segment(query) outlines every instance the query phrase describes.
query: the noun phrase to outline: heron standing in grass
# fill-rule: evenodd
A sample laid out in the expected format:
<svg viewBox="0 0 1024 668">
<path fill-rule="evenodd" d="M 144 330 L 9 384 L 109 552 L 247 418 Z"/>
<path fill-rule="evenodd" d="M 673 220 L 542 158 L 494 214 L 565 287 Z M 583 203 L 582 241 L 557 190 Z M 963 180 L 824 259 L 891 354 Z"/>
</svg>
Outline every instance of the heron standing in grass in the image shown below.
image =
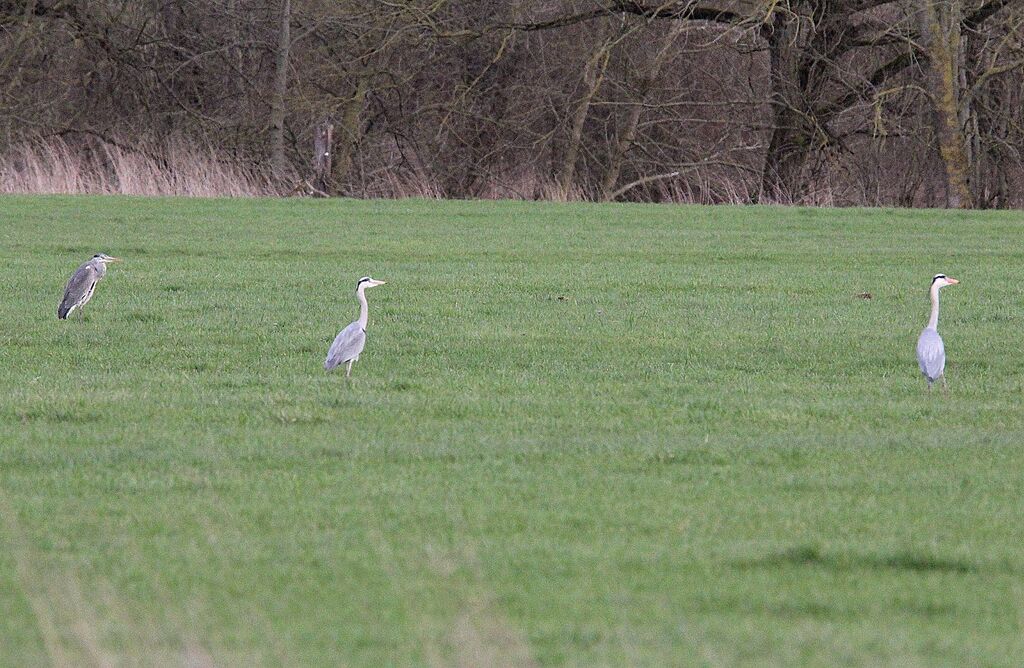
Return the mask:
<svg viewBox="0 0 1024 668">
<path fill-rule="evenodd" d="M 80 313 L 84 313 L 83 308 L 92 298 L 96 285 L 106 274 L 108 263 L 120 261 L 120 259 L 99 252 L 88 261 L 84 263 L 73 273 L 66 286 L 63 297 L 57 312 L 59 319 L 66 319 L 77 308 Z"/>
<path fill-rule="evenodd" d="M 930 292 L 932 306 L 929 321 L 919 337 L 916 351 L 920 369 L 927 380 L 929 391 L 934 382 L 941 377 L 944 390 L 946 387 L 946 380 L 944 375 L 945 357 L 943 340 L 937 331 L 937 327 L 939 312 L 939 291 L 942 287 L 959 284 L 958 280 L 942 274 L 938 274 L 933 277 Z"/>
<path fill-rule="evenodd" d="M 360 305 L 360 312 L 358 320 L 345 327 L 337 336 L 331 346 L 324 364 L 325 371 L 329 371 L 344 363 L 347 364 L 346 377 L 350 376 L 353 361 L 357 361 L 365 346 L 366 334 L 366 329 L 368 322 L 368 306 L 365 294 L 365 289 L 384 285 L 386 281 L 376 280 L 368 276 L 360 279 L 357 283 L 356 295 Z"/>
</svg>

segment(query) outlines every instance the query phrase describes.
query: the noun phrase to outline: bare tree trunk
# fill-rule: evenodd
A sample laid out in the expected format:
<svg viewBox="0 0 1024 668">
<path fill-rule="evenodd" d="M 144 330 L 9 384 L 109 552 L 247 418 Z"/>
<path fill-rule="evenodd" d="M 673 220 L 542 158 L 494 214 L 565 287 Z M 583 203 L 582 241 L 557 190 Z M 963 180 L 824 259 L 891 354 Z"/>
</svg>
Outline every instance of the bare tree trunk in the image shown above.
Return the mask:
<svg viewBox="0 0 1024 668">
<path fill-rule="evenodd" d="M 665 63 L 669 58 L 676 39 L 685 25 L 678 21 L 666 34 L 659 49 L 649 63 L 648 71 L 639 78 L 637 99 L 630 108 L 622 128 L 617 137 L 602 183 L 601 196 L 604 201 L 611 200 L 615 186 L 618 182 L 625 159 L 635 140 L 641 114 L 652 87 L 657 80 Z"/>
<path fill-rule="evenodd" d="M 275 72 L 272 92 L 270 121 L 271 131 L 270 142 L 271 166 L 274 176 L 279 179 L 283 177 L 285 172 L 284 139 L 285 101 L 287 90 L 287 80 L 291 43 L 290 27 L 291 17 L 291 0 L 282 0 L 280 24 L 275 62 Z"/>
<path fill-rule="evenodd" d="M 313 178 L 313 188 L 321 193 L 331 194 L 331 181 L 333 125 L 329 120 L 325 120 L 316 127 L 314 135 Z"/>
<path fill-rule="evenodd" d="M 799 83 L 800 51 L 796 44 L 799 21 L 780 13 L 773 18 L 773 28 L 769 34 L 770 78 L 772 117 L 772 132 L 762 174 L 761 197 L 793 202 L 799 201 L 805 190 L 802 180 L 802 173 L 811 149 L 811 137 L 807 136 L 805 115 L 800 111 L 802 97 Z"/>
<path fill-rule="evenodd" d="M 335 181 L 340 184 L 347 178 L 353 165 L 355 149 L 360 139 L 361 134 L 361 116 L 365 103 L 371 75 L 367 72 L 359 72 L 356 88 L 351 98 L 344 104 L 340 127 L 340 139 L 336 154 Z"/>
<path fill-rule="evenodd" d="M 568 198 L 575 184 L 575 170 L 580 151 L 584 127 L 593 99 L 601 85 L 609 58 L 612 40 L 606 38 L 587 60 L 583 72 L 583 95 L 578 101 L 572 116 L 567 144 L 558 179 L 559 190 L 562 197 Z"/>
<path fill-rule="evenodd" d="M 235 72 L 231 78 L 240 103 L 246 98 L 246 84 L 244 76 L 244 59 L 243 52 L 240 46 L 245 41 L 245 36 L 242 30 L 243 22 L 239 11 L 238 0 L 229 0 L 227 6 L 230 19 L 236 30 L 235 36 L 237 43 L 230 47 L 228 54 Z"/>
<path fill-rule="evenodd" d="M 933 121 L 940 156 L 943 163 L 947 208 L 970 208 L 974 203 L 968 180 L 971 167 L 969 151 L 961 117 L 962 80 L 960 70 L 962 39 L 961 33 L 962 9 L 959 0 L 920 0 L 921 39 L 929 58 L 929 74 L 933 113 Z"/>
</svg>

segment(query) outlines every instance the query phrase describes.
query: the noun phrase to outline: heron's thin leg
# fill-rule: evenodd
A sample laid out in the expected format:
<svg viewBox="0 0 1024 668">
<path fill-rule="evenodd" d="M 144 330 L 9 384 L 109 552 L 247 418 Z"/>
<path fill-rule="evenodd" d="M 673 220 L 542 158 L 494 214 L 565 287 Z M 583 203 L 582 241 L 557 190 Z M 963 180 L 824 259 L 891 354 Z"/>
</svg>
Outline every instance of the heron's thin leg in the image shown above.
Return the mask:
<svg viewBox="0 0 1024 668">
<path fill-rule="evenodd" d="M 353 360 L 349 360 L 347 363 L 346 376 L 346 378 L 350 377 L 352 367 L 353 363 Z"/>
</svg>

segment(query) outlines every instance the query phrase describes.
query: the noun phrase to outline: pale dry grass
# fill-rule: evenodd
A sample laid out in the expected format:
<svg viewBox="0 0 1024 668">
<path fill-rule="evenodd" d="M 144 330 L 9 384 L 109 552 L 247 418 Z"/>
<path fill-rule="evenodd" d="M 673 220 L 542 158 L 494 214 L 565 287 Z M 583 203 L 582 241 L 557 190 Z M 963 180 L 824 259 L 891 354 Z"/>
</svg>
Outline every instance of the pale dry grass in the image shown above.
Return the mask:
<svg viewBox="0 0 1024 668">
<path fill-rule="evenodd" d="M 156 146 L 129 148 L 127 142 L 90 142 L 78 145 L 56 136 L 19 143 L 0 157 L 0 194 L 103 194 L 211 197 L 247 197 L 275 194 L 267 174 L 234 161 L 221 159 L 214 147 L 180 140 L 170 140 Z"/>
<path fill-rule="evenodd" d="M 0 156 L 0 194 L 102 194 L 204 197 L 257 197 L 297 193 L 294 184 L 303 183 L 295 170 L 276 181 L 267 170 L 221 154 L 214 145 L 178 138 L 156 143 L 136 143 L 124 137 L 70 141 L 58 136 L 22 141 Z M 837 194 L 830 180 L 819 179 L 797 200 L 758 191 L 757 182 L 695 168 L 672 179 L 658 180 L 646 186 L 631 189 L 617 200 L 622 201 L 691 204 L 742 204 L 753 203 L 829 207 L 845 204 L 851 198 Z M 448 199 L 450 195 L 441 176 L 413 159 L 404 165 L 389 164 L 359 178 L 360 183 L 339 184 L 339 192 L 369 199 Z M 494 200 L 516 199 L 566 202 L 589 201 L 594 194 L 578 182 L 566 191 L 553 175 L 542 173 L 530 164 L 488 174 L 472 196 L 477 199 Z"/>
</svg>

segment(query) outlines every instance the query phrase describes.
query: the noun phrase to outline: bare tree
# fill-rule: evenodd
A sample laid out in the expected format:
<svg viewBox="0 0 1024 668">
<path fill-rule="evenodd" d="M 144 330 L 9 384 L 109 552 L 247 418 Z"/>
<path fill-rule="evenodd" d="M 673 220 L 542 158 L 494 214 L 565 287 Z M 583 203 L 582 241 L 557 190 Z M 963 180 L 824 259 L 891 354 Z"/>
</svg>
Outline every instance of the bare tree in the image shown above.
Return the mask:
<svg viewBox="0 0 1024 668">
<path fill-rule="evenodd" d="M 662 69 L 671 56 L 677 38 L 684 29 L 684 23 L 676 21 L 661 38 L 654 53 L 646 63 L 645 71 L 635 72 L 636 89 L 634 102 L 628 106 L 628 111 L 621 127 L 618 131 L 601 185 L 601 198 L 606 201 L 612 199 L 627 155 L 636 140 L 639 123 L 645 106 L 649 100 L 651 92 L 659 77 Z"/>
<path fill-rule="evenodd" d="M 282 178 L 285 173 L 284 130 L 286 111 L 285 105 L 288 86 L 288 71 L 290 62 L 291 40 L 291 0 L 282 0 L 272 87 L 270 117 L 270 143 L 271 165 L 275 177 Z"/>
<path fill-rule="evenodd" d="M 181 146 L 243 171 L 272 191 L 286 191 L 297 173 L 313 181 L 310 147 L 324 120 L 332 123 L 333 178 L 322 189 L 355 196 L 547 197 L 646 200 L 831 202 L 835 203 L 1005 207 L 1024 205 L 1024 7 L 1012 0 L 639 0 L 528 0 L 521 2 L 431 0 L 385 3 L 374 0 L 162 0 L 158 3 L 126 3 L 121 0 L 0 0 L 0 163 L 18 171 L 25 151 L 59 141 L 61 160 L 76 159 L 100 181 L 131 180 L 113 156 L 134 155 L 159 169 L 179 169 Z"/>
</svg>

